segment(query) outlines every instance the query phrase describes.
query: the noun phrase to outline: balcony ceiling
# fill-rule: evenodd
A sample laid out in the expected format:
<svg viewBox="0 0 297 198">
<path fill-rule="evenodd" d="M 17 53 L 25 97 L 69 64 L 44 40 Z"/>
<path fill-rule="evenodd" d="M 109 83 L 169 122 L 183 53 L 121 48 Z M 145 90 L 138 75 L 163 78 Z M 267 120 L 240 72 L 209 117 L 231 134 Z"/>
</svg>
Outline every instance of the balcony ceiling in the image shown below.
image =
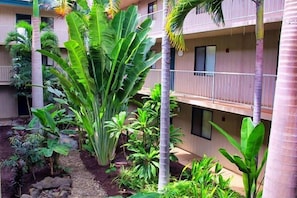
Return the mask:
<svg viewBox="0 0 297 198">
<path fill-rule="evenodd" d="M 139 2 L 141 0 L 122 0 L 120 4 L 120 8 L 125 8 L 132 4 L 135 4 Z"/>
</svg>

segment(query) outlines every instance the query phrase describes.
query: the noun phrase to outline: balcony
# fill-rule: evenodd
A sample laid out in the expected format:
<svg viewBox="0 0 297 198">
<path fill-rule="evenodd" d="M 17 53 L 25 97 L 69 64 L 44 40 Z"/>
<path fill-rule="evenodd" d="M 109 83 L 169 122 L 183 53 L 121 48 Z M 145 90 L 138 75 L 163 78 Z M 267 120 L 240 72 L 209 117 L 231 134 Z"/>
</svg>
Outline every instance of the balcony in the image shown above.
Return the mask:
<svg viewBox="0 0 297 198">
<path fill-rule="evenodd" d="M 173 95 L 177 96 L 178 101 L 195 105 L 203 106 L 216 109 L 223 110 L 229 109 L 228 111 L 245 115 L 250 115 L 252 111 L 253 101 L 254 79 L 254 74 L 248 73 L 213 72 L 199 72 L 180 70 L 172 70 L 170 76 L 170 86 L 173 91 Z M 264 119 L 271 119 L 271 113 L 273 106 L 274 93 L 275 91 L 276 75 L 263 74 L 262 107 L 266 113 L 262 114 Z M 155 83 L 161 83 L 161 70 L 157 69 L 152 69 L 147 76 L 144 86 L 140 93 L 147 94 L 149 89 L 153 87 Z M 233 110 L 230 110 L 231 106 Z"/>
<path fill-rule="evenodd" d="M 10 66 L 0 66 L 0 85 L 10 85 L 12 72 L 11 69 L 12 71 L 12 67 Z"/>
<path fill-rule="evenodd" d="M 256 8 L 254 2 L 250 0 L 246 1 L 241 1 L 225 0 L 222 5 L 225 22 L 225 26 L 219 26 L 215 25 L 211 18 L 208 14 L 204 12 L 196 13 L 196 9 L 193 9 L 188 15 L 185 20 L 184 25 L 184 34 L 191 34 L 199 32 L 205 32 L 217 30 L 222 31 L 223 34 L 230 33 L 236 33 L 236 31 L 254 31 L 254 28 L 247 29 L 243 29 L 239 27 L 255 25 L 256 21 L 255 17 L 256 13 Z M 284 0 L 271 0 L 267 1 L 264 1 L 264 23 L 271 23 L 278 22 L 282 21 L 282 16 L 284 5 Z M 162 25 L 162 10 L 157 11 L 157 12 L 150 14 L 153 18 L 153 26 L 150 35 L 157 38 L 161 37 Z M 140 13 L 142 14 L 141 18 L 143 19 L 147 17 L 146 13 Z M 232 29 L 232 31 L 230 30 L 226 32 L 227 29 Z"/>
</svg>

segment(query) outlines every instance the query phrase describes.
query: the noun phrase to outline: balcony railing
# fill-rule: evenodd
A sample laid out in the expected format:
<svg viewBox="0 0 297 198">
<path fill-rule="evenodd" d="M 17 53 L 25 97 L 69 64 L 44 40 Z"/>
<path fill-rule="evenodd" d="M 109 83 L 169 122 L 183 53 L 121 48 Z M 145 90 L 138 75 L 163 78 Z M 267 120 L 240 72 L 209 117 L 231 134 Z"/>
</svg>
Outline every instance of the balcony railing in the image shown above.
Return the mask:
<svg viewBox="0 0 297 198">
<path fill-rule="evenodd" d="M 228 28 L 232 28 L 244 26 L 251 25 L 255 24 L 256 8 L 254 1 L 241 1 L 225 0 L 222 5 L 225 23 L 223 29 Z M 189 34 L 198 32 L 202 32 L 222 29 L 222 27 L 216 26 L 208 13 L 202 13 L 196 14 L 196 9 L 193 9 L 186 18 L 184 22 L 183 28 L 185 34 Z M 271 0 L 267 1 L 264 1 L 264 22 L 276 22 L 282 20 L 282 16 L 284 5 L 284 0 Z M 153 16 L 153 25 L 150 35 L 154 37 L 160 37 L 162 29 L 162 10 L 149 14 Z M 148 17 L 147 13 L 141 16 L 141 19 Z"/>
<path fill-rule="evenodd" d="M 219 101 L 223 102 L 251 105 L 253 104 L 254 76 L 254 74 L 248 73 L 240 73 L 218 72 L 198 72 L 179 70 L 172 70 L 170 76 L 170 86 L 175 93 L 182 94 L 191 95 L 196 97 L 200 97 L 204 99 L 208 99 L 212 101 Z M 275 91 L 276 75 L 266 74 L 263 75 L 262 106 L 266 108 L 271 109 L 273 105 L 274 93 Z M 143 88 L 151 88 L 157 83 L 161 83 L 161 71 L 157 69 L 152 69 L 149 73 L 144 84 Z"/>
<path fill-rule="evenodd" d="M 12 72 L 12 67 L 10 66 L 0 66 L 0 85 L 9 85 L 11 80 Z"/>
</svg>

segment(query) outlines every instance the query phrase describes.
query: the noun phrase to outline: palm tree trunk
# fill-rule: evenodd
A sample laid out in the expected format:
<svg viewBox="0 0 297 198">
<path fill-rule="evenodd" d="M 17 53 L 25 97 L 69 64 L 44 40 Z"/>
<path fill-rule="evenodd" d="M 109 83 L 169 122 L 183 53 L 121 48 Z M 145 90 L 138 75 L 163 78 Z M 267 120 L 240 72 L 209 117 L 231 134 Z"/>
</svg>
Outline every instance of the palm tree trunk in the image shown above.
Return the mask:
<svg viewBox="0 0 297 198">
<path fill-rule="evenodd" d="M 263 61 L 264 33 L 263 12 L 263 6 L 264 0 L 258 0 L 254 3 L 256 3 L 256 59 L 255 68 L 254 89 L 254 100 L 253 117 L 253 121 L 254 125 L 258 125 L 261 120 L 261 110 L 262 92 L 263 72 Z"/>
<path fill-rule="evenodd" d="M 39 108 L 43 107 L 43 84 L 42 71 L 42 67 L 41 54 L 36 51 L 36 50 L 41 49 L 40 36 L 40 22 L 39 9 L 38 0 L 33 0 L 33 9 L 32 24 L 33 28 L 32 41 L 32 107 L 35 108 Z"/>
<path fill-rule="evenodd" d="M 297 14 L 297 0 L 286 0 L 285 2 L 284 11 L 280 41 L 279 56 L 278 74 L 277 78 L 271 131 L 270 136 L 268 157 L 264 182 L 264 187 L 263 198 L 290 198 L 297 197 L 297 117 L 297 36 L 297 22 L 296 18 Z"/>
<path fill-rule="evenodd" d="M 168 0 L 163 0 L 163 28 L 162 33 L 163 31 L 162 40 L 162 59 L 161 82 L 161 107 L 160 130 L 160 160 L 159 171 L 158 190 L 159 192 L 163 191 L 164 187 L 169 181 L 169 126 L 170 122 L 169 113 L 170 113 L 169 106 L 169 102 L 170 80 L 170 44 L 168 36 L 165 30 L 165 26 L 168 13 Z"/>
</svg>

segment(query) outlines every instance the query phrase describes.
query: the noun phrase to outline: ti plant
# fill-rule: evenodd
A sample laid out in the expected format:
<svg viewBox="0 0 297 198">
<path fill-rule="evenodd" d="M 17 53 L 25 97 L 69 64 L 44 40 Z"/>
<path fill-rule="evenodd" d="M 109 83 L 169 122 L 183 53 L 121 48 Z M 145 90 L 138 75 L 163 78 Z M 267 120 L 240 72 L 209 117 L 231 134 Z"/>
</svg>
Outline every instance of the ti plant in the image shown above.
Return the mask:
<svg viewBox="0 0 297 198">
<path fill-rule="evenodd" d="M 257 164 L 258 160 L 257 160 L 259 152 L 264 140 L 265 131 L 264 124 L 260 123 L 256 126 L 253 125 L 251 118 L 244 118 L 242 122 L 241 131 L 241 140 L 239 144 L 236 140 L 220 127 L 214 123 L 210 122 L 222 135 L 226 137 L 230 144 L 239 151 L 242 155 L 242 157 L 237 155 L 232 155 L 222 148 L 219 151 L 231 162 L 237 166 L 239 170 L 243 172 L 243 181 L 246 197 L 247 198 L 256 197 L 261 196 L 261 192 L 257 192 L 257 181 L 260 173 L 267 159 L 267 150 L 265 151 L 264 156 L 260 165 Z"/>
<path fill-rule="evenodd" d="M 120 11 L 113 16 L 115 17 L 109 17 L 101 1 L 94 1 L 93 6 L 91 7 L 87 17 L 77 12 L 72 12 L 65 17 L 68 25 L 70 40 L 64 44 L 69 56 L 69 61 L 65 60 L 61 57 L 45 51 L 41 51 L 41 53 L 51 58 L 58 63 L 63 72 L 53 68 L 52 71 L 58 78 L 66 95 L 72 110 L 83 127 L 87 134 L 88 140 L 91 144 L 95 153 L 99 165 L 108 165 L 113 158 L 116 145 L 116 141 L 110 137 L 109 129 L 104 126 L 106 121 L 110 121 L 117 114 L 127 109 L 128 102 L 137 92 L 142 86 L 151 65 L 155 63 L 160 57 L 160 54 L 155 54 L 150 50 L 156 41 L 148 37 L 148 33 L 152 22 L 151 19 L 145 19 L 141 24 L 138 20 L 137 8 L 134 6 L 129 7 L 126 11 Z"/>
</svg>

